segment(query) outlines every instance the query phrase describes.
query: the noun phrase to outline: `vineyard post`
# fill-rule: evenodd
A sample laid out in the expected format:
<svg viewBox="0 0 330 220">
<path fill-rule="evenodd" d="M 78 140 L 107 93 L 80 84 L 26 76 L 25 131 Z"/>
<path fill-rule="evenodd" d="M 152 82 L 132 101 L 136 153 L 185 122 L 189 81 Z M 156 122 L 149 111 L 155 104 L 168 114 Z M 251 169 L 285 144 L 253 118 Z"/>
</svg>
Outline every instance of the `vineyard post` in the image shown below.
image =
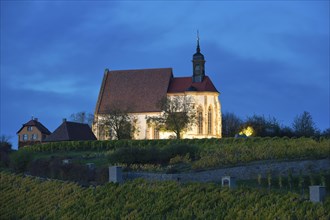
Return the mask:
<svg viewBox="0 0 330 220">
<path fill-rule="evenodd" d="M 326 182 L 325 177 L 323 171 L 321 171 L 320 174 L 320 180 L 321 186 L 325 186 L 324 187 L 326 186 Z"/>
<path fill-rule="evenodd" d="M 299 173 L 299 181 L 298 185 L 301 189 L 302 197 L 304 194 L 304 179 L 302 174 L 302 170 L 300 170 Z"/>
<path fill-rule="evenodd" d="M 269 192 L 271 188 L 272 175 L 271 177 L 271 171 L 270 169 L 267 173 L 268 188 Z"/>
<path fill-rule="evenodd" d="M 259 188 L 261 188 L 261 184 L 262 178 L 261 174 L 259 172 L 257 180 L 258 182 Z"/>
<path fill-rule="evenodd" d="M 279 175 L 279 186 L 282 191 L 283 183 L 282 176 L 280 172 Z"/>
<path fill-rule="evenodd" d="M 310 185 L 315 185 L 315 181 L 312 173 L 310 173 L 309 176 L 310 181 Z"/>
</svg>

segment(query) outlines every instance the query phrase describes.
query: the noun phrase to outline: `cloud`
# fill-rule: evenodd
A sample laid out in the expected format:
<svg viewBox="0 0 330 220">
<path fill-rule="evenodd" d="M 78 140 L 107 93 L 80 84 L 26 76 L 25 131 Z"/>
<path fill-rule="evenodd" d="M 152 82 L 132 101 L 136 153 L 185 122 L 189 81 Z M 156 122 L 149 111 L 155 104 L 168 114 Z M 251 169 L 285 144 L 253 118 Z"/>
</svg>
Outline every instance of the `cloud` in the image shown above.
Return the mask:
<svg viewBox="0 0 330 220">
<path fill-rule="evenodd" d="M 329 104 L 327 100 L 329 100 L 329 80 L 325 81 L 320 80 L 319 77 L 305 76 L 308 70 L 301 71 L 301 66 L 288 62 L 267 59 L 263 60 L 247 58 L 237 55 L 215 45 L 211 44 L 206 47 L 207 50 L 212 50 L 211 54 L 206 54 L 207 64 L 206 69 L 221 94 L 220 99 L 222 103 L 222 109 L 224 112 L 228 111 L 235 112 L 243 118 L 253 114 L 269 115 L 274 116 L 284 124 L 289 125 L 295 116 L 304 110 L 310 111 L 317 121 L 317 125 L 323 129 L 329 126 Z M 293 72 L 302 74 L 301 78 L 295 80 Z M 328 71 L 324 68 L 323 71 Z"/>
<path fill-rule="evenodd" d="M 206 71 L 220 92 L 223 110 L 233 111 L 242 116 L 250 115 L 254 113 L 273 115 L 287 124 L 296 115 L 304 110 L 311 111 L 321 129 L 329 127 L 329 1 L 296 1 L 286 2 L 280 1 L 264 2 L 226 1 L 160 2 L 66 1 L 31 1 L 27 2 L 1 1 L 1 132 L 12 133 L 33 114 L 37 117 L 47 119 L 51 127 L 56 127 L 60 120 L 74 112 L 85 110 L 93 112 L 105 68 L 116 69 L 126 69 L 172 67 L 175 76 L 190 76 L 192 72 L 191 58 L 196 48 L 196 29 L 200 31 L 202 53 L 206 59 Z M 7 123 L 16 125 L 7 130 Z"/>
</svg>

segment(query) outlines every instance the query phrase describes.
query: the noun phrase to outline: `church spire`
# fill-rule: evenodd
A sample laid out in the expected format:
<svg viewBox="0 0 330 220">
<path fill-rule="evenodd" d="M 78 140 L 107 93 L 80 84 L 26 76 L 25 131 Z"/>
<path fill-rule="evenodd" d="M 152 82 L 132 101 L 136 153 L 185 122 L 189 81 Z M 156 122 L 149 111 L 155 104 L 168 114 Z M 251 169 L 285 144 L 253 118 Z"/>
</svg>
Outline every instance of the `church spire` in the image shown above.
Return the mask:
<svg viewBox="0 0 330 220">
<path fill-rule="evenodd" d="M 199 32 L 197 29 L 197 47 L 196 52 L 199 53 L 200 53 L 200 49 L 199 40 Z"/>
<path fill-rule="evenodd" d="M 205 62 L 203 54 L 200 53 L 200 49 L 199 40 L 200 40 L 199 36 L 199 32 L 197 29 L 197 45 L 196 52 L 193 56 L 193 61 L 192 59 L 193 65 L 193 74 L 192 81 L 195 82 L 202 82 L 205 75 Z"/>
</svg>

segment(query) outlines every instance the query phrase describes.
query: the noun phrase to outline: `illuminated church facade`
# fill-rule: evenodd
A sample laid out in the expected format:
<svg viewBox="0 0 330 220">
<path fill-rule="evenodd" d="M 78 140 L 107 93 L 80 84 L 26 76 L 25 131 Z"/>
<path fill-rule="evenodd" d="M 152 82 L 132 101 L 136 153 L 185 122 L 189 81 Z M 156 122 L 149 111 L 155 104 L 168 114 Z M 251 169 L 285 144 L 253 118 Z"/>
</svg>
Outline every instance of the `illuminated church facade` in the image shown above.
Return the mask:
<svg viewBox="0 0 330 220">
<path fill-rule="evenodd" d="M 157 104 L 164 97 L 185 96 L 190 98 L 193 102 L 191 106 L 195 108 L 196 116 L 196 124 L 192 126 L 181 134 L 181 138 L 221 138 L 222 125 L 221 124 L 221 105 L 219 99 L 220 94 L 210 79 L 205 73 L 205 61 L 204 56 L 200 50 L 199 40 L 198 38 L 196 51 L 192 60 L 193 68 L 192 75 L 187 77 L 174 77 L 172 68 L 143 69 L 133 70 L 117 70 L 111 71 L 106 68 L 96 105 L 94 117 L 93 131 L 98 140 L 114 139 L 110 132 L 106 132 L 102 120 L 104 116 L 108 114 L 111 108 L 122 109 L 127 109 L 130 115 L 135 118 L 134 122 L 137 128 L 133 136 L 134 139 L 165 139 L 174 138 L 175 134 L 173 132 L 158 130 L 157 127 L 147 122 L 147 118 L 161 115 L 161 111 Z"/>
</svg>

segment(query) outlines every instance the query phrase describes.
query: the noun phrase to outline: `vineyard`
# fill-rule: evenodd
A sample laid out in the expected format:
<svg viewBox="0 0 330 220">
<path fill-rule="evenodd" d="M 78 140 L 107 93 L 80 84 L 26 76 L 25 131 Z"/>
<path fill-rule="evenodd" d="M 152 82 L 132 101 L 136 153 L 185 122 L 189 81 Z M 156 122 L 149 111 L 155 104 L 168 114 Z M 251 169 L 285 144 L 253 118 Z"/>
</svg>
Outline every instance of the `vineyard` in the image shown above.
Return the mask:
<svg viewBox="0 0 330 220">
<path fill-rule="evenodd" d="M 189 169 L 199 170 L 231 165 L 244 164 L 254 161 L 267 160 L 317 159 L 329 157 L 330 147 L 330 139 L 324 139 L 316 140 L 309 138 L 262 138 L 257 137 L 253 138 L 239 139 L 234 138 L 212 139 L 195 139 L 173 140 L 122 140 L 100 141 L 81 141 L 50 143 L 36 145 L 27 147 L 21 150 L 23 154 L 32 154 L 36 157 L 49 157 L 55 155 L 71 156 L 87 162 L 91 162 L 106 166 L 109 164 L 120 164 L 133 169 L 137 167 L 141 168 L 145 167 L 149 170 L 154 167 L 158 170 L 163 170 L 158 167 L 165 167 L 169 164 L 186 164 Z M 27 157 L 26 155 L 21 157 Z"/>
<path fill-rule="evenodd" d="M 240 146 L 244 145 L 248 146 L 257 145 L 263 146 L 268 145 L 272 145 L 280 147 L 286 146 L 293 147 L 300 145 L 304 146 L 309 145 L 315 146 L 316 145 L 325 145 L 329 146 L 330 140 L 326 138 L 322 138 L 319 140 L 315 140 L 311 138 L 289 138 L 285 137 L 281 138 L 277 137 L 253 137 L 249 138 L 232 138 L 210 139 L 180 139 L 144 140 L 108 140 L 86 141 L 73 141 L 51 142 L 33 145 L 26 148 L 30 151 L 37 152 L 71 151 L 86 151 L 90 150 L 95 151 L 103 151 L 114 150 L 125 147 L 133 147 L 131 146 L 142 147 L 152 146 L 156 147 L 161 148 L 171 145 L 192 145 L 200 147 L 212 148 L 226 145 L 230 147 L 235 146 Z"/>
<path fill-rule="evenodd" d="M 330 197 L 328 196 L 323 204 L 314 204 L 294 193 L 281 193 L 262 189 L 240 188 L 234 190 L 222 187 L 216 184 L 208 183 L 196 183 L 182 184 L 175 182 L 148 182 L 141 180 L 137 180 L 120 185 L 109 183 L 102 186 L 85 188 L 79 186 L 73 183 L 57 181 L 48 181 L 1 172 L 0 185 L 0 219 L 122 219 L 330 219 Z"/>
</svg>

